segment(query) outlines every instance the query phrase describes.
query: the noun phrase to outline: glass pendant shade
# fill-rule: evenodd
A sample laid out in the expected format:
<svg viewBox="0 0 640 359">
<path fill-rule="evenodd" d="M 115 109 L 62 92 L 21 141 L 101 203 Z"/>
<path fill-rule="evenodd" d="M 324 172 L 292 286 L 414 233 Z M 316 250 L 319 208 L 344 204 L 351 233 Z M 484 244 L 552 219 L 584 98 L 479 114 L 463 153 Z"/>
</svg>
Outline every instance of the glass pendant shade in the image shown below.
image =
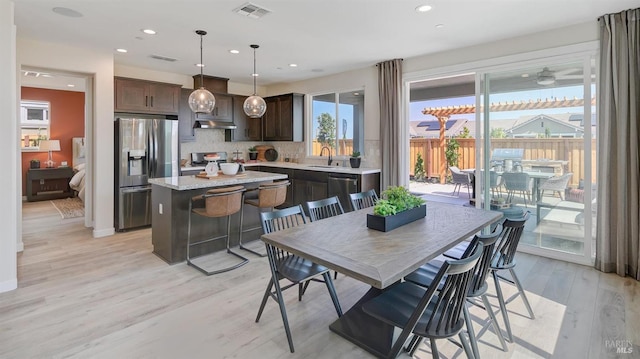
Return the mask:
<svg viewBox="0 0 640 359">
<path fill-rule="evenodd" d="M 256 78 L 258 75 L 256 71 L 256 49 L 259 48 L 259 45 L 249 45 L 254 50 L 253 67 L 253 89 L 254 87 L 253 95 L 247 98 L 244 102 L 243 107 L 245 114 L 251 118 L 260 118 L 265 114 L 266 110 L 266 103 L 263 98 L 262 98 L 256 94 Z"/>
<path fill-rule="evenodd" d="M 203 41 L 203 36 L 207 34 L 207 32 L 203 30 L 196 30 L 195 33 L 200 36 L 200 82 L 202 87 L 193 91 L 190 95 L 188 99 L 188 103 L 191 110 L 195 113 L 211 113 L 215 106 L 216 101 L 214 96 L 212 93 L 205 89 L 204 85 L 203 72 L 204 63 L 203 62 L 203 49 L 202 45 Z"/>
<path fill-rule="evenodd" d="M 252 118 L 259 118 L 263 116 L 266 111 L 266 103 L 262 97 L 254 95 L 247 98 L 244 102 L 243 108 L 246 115 Z"/>
<path fill-rule="evenodd" d="M 214 95 L 203 87 L 201 87 L 190 94 L 188 101 L 190 107 L 193 112 L 198 113 L 211 113 L 215 106 L 216 101 Z"/>
</svg>

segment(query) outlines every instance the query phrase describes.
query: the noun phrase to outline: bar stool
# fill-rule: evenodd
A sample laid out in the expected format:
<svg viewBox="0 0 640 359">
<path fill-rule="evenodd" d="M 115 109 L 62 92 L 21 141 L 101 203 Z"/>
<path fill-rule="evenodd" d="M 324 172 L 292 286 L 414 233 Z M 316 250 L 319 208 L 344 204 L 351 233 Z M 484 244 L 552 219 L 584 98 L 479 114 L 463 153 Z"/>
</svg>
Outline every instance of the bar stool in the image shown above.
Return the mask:
<svg viewBox="0 0 640 359">
<path fill-rule="evenodd" d="M 240 220 L 240 231 L 239 248 L 245 250 L 261 257 L 266 256 L 266 253 L 260 253 L 248 248 L 243 245 L 243 233 L 261 229 L 263 228 L 260 225 L 252 228 L 243 229 L 244 204 L 246 204 L 257 207 L 262 213 L 262 209 L 269 208 L 269 212 L 273 210 L 273 208 L 282 204 L 285 202 L 287 194 L 287 188 L 290 184 L 290 181 L 285 180 L 271 183 L 262 184 L 256 189 L 247 191 L 247 193 L 258 191 L 258 195 L 257 198 L 246 198 L 246 192 L 243 196 L 243 205 Z"/>
<path fill-rule="evenodd" d="M 207 275 L 222 273 L 239 267 L 247 263 L 248 259 L 230 250 L 229 239 L 231 225 L 230 216 L 241 210 L 243 194 L 247 190 L 242 186 L 232 186 L 234 187 L 219 188 L 208 190 L 205 194 L 192 197 L 189 203 L 188 234 L 187 243 L 187 263 L 193 266 Z M 227 267 L 210 271 L 191 261 L 190 248 L 193 246 L 202 244 L 224 238 L 226 239 L 226 251 L 242 260 L 240 263 Z M 193 243 L 191 241 L 191 230 L 192 214 L 196 214 L 205 217 L 211 218 L 226 217 L 227 227 L 226 235 L 216 237 L 207 239 Z M 194 208 L 193 203 L 202 200 L 205 202 L 205 207 Z"/>
</svg>

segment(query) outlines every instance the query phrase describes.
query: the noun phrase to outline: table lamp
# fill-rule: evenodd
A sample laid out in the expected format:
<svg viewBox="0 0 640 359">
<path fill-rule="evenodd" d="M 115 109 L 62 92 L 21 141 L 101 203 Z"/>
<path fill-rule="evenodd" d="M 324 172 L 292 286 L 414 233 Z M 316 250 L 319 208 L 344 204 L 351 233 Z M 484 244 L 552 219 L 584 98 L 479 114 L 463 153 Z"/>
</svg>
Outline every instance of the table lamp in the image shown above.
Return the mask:
<svg viewBox="0 0 640 359">
<path fill-rule="evenodd" d="M 42 151 L 48 151 L 48 159 L 45 163 L 45 167 L 50 168 L 54 167 L 55 163 L 52 159 L 52 151 L 60 151 L 60 144 L 59 140 L 41 140 L 39 143 L 39 149 Z"/>
</svg>

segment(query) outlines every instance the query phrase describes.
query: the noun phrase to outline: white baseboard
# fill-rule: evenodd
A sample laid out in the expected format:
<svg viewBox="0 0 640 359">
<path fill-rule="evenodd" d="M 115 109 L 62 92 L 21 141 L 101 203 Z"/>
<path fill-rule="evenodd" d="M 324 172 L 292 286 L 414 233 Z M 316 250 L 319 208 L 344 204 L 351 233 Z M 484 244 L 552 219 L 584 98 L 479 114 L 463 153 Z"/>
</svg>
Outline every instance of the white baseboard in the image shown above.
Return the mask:
<svg viewBox="0 0 640 359">
<path fill-rule="evenodd" d="M 93 231 L 93 237 L 95 238 L 99 238 L 104 237 L 111 236 L 115 234 L 115 230 L 112 226 L 112 228 L 107 228 Z"/>
<path fill-rule="evenodd" d="M 17 289 L 17 278 L 13 278 L 15 279 L 7 280 L 9 281 L 0 282 L 0 293 L 6 292 Z"/>
</svg>

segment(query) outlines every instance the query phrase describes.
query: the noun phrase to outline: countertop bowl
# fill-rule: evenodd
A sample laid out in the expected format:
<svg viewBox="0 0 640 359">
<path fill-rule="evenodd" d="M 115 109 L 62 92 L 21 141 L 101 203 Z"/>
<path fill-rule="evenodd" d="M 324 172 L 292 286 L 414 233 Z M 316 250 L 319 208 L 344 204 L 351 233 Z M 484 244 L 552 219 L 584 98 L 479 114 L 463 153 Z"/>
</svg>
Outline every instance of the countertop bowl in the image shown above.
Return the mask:
<svg viewBox="0 0 640 359">
<path fill-rule="evenodd" d="M 239 169 L 239 164 L 237 163 L 220 163 L 220 167 L 224 175 L 236 175 Z"/>
</svg>

